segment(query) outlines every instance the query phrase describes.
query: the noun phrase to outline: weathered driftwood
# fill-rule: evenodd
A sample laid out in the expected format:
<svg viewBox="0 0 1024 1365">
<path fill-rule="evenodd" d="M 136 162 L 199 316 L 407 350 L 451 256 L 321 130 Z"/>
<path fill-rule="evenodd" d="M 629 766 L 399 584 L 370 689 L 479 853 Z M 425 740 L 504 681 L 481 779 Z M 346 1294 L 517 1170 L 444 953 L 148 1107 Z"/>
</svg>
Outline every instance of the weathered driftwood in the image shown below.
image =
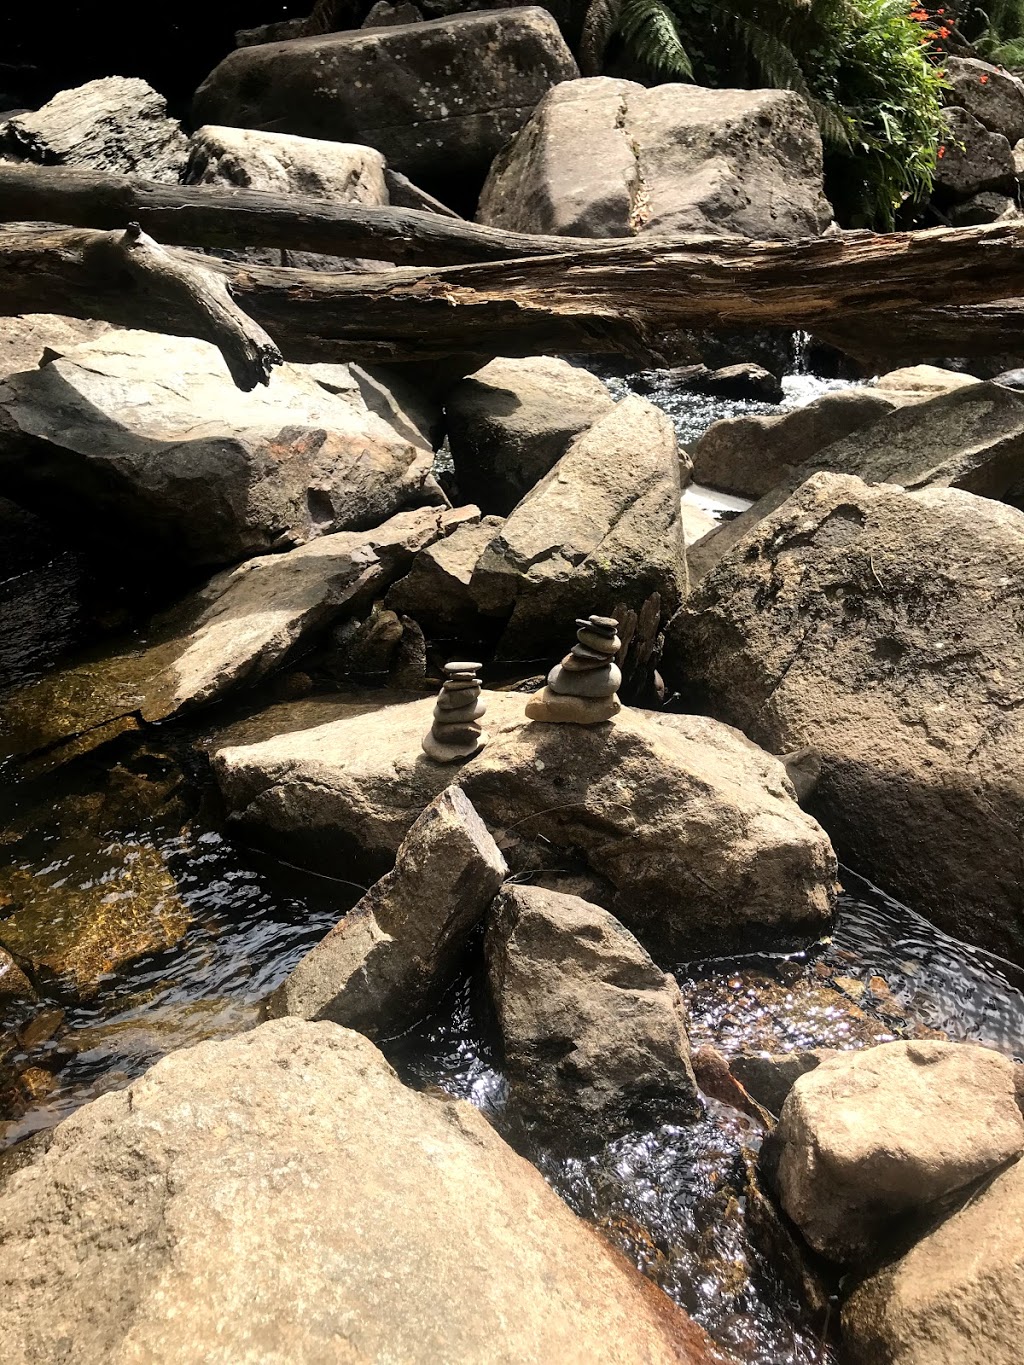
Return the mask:
<svg viewBox="0 0 1024 1365">
<path fill-rule="evenodd" d="M 935 336 L 916 326 L 915 349 L 938 353 L 1004 350 L 1019 344 L 1019 310 L 992 306 L 988 326 L 961 326 L 962 306 L 1024 291 L 1024 227 L 994 225 L 885 236 L 864 233 L 792 243 L 761 243 L 704 237 L 640 240 L 558 255 L 431 269 L 402 268 L 370 274 L 327 275 L 295 270 L 237 266 L 179 252 L 166 254 L 196 272 L 227 282 L 234 300 L 292 360 L 420 360 L 462 355 L 615 352 L 670 359 L 682 329 L 777 326 L 839 337 L 853 326 L 874 352 L 899 353 L 911 317 L 936 316 Z M 210 317 L 186 294 L 155 294 L 127 272 L 109 268 L 104 242 L 123 235 L 22 225 L 0 229 L 0 314 L 51 311 L 212 339 Z"/>
</svg>

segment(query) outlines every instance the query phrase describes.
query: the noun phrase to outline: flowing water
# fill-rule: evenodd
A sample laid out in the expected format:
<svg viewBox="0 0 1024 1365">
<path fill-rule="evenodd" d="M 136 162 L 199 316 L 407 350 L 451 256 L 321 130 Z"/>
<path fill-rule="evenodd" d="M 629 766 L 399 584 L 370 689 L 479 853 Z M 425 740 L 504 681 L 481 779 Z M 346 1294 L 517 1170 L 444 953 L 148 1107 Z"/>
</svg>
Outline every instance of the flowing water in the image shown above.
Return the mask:
<svg viewBox="0 0 1024 1365">
<path fill-rule="evenodd" d="M 8 772 L 0 790 L 0 944 L 31 933 L 54 936 L 53 972 L 39 1002 L 0 1005 L 0 1148 L 11 1146 L 109 1088 L 123 1085 L 168 1051 L 205 1038 L 230 1036 L 256 1023 L 258 1003 L 362 893 L 360 884 L 310 875 L 226 840 L 200 755 L 202 731 L 180 728 L 128 739 L 61 774 L 18 780 Z M 978 1041 L 1024 1059 L 1024 974 L 1009 964 L 958 942 L 846 870 L 839 914 L 832 934 L 796 953 L 673 964 L 689 1008 L 692 1045 L 711 1042 L 727 1055 L 742 1051 L 768 1054 L 809 1047 L 854 1048 L 897 1037 L 943 1036 Z M 593 1222 L 740 1359 L 756 1365 L 825 1365 L 833 1351 L 751 1247 L 746 1224 L 745 1168 L 763 1136 L 758 1125 L 737 1111 L 709 1100 L 702 1120 L 690 1125 L 639 1129 L 595 1151 L 535 1148 L 528 1153 L 571 1206 Z M 98 589 L 87 563 L 36 520 L 8 507 L 0 519 L 0 686 L 37 676 L 63 651 L 120 620 L 124 605 Z M 436 1085 L 481 1107 L 501 1128 L 505 1095 L 481 986 L 478 944 L 461 980 L 430 1019 L 386 1046 L 393 1063 L 411 1084 Z M 102 961 L 94 931 L 139 888 L 160 902 L 159 932 L 138 940 L 123 963 Z M 689 440 L 714 417 L 764 406 L 656 394 Z M 813 397 L 821 382 L 795 375 L 786 384 L 790 401 Z M 76 946 L 67 962 L 60 957 L 61 935 Z"/>
</svg>

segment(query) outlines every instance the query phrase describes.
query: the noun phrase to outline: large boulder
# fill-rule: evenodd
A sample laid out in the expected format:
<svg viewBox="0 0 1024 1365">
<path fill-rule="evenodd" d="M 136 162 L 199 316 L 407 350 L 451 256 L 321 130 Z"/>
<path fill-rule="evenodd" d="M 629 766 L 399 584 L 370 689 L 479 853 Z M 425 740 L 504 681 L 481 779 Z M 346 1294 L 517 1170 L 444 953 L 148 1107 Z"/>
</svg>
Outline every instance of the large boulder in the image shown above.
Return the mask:
<svg viewBox="0 0 1024 1365">
<path fill-rule="evenodd" d="M 201 1360 L 330 1365 L 389 1359 L 424 1365 L 444 1359 L 546 1365 L 550 1361 L 709 1365 L 722 1360 L 701 1331 L 577 1217 L 469 1104 L 407 1090 L 369 1040 L 331 1024 L 278 1019 L 228 1042 L 208 1042 L 171 1054 L 129 1087 L 94 1100 L 58 1127 L 47 1151 L 8 1178 L 0 1195 L 0 1337 L 10 1360 L 105 1365 L 146 1360 L 185 1365 Z"/>
<path fill-rule="evenodd" d="M 633 935 L 605 910 L 578 897 L 536 887 L 510 885 L 500 894 L 491 912 L 485 943 L 488 983 L 500 1033 L 504 1073 L 513 1117 L 531 1127 L 584 1133 L 591 1139 L 607 1140 L 642 1122 L 676 1121 L 692 1116 L 698 1108 L 682 999 L 675 978 L 661 971 Z"/>
<path fill-rule="evenodd" d="M 485 512 L 507 516 L 520 501 L 558 462 L 574 438 L 587 430 L 615 404 L 603 382 L 586 370 L 554 357 L 531 357 L 523 359 L 497 358 L 455 385 L 445 398 L 449 442 L 460 494 L 464 500 L 477 502 Z"/>
<path fill-rule="evenodd" d="M 405 507 L 443 500 L 430 472 L 431 454 L 397 431 L 355 395 L 352 402 L 329 392 L 297 366 L 277 368 L 270 385 L 245 394 L 235 387 L 216 348 L 204 341 L 115 329 L 52 360 L 41 368 L 8 377 L 0 387 L 0 485 L 16 500 L 71 521 L 82 534 L 141 557 L 197 567 L 219 566 L 272 550 L 291 548 L 324 533 L 373 526 Z"/>
<path fill-rule="evenodd" d="M 480 222 L 514 231 L 593 237 L 625 237 L 638 233 L 729 232 L 761 240 L 818 236 L 830 223 L 831 211 L 822 191 L 822 145 L 807 102 L 791 91 L 706 89 L 686 84 L 663 84 L 649 89 L 630 81 L 598 77 L 562 83 L 543 98 L 526 127 L 497 157 L 483 189 L 477 215 Z"/>
<path fill-rule="evenodd" d="M 1020 615 L 1024 583 L 1024 513 L 954 488 L 928 488 L 911 493 L 890 485 L 870 487 L 852 477 L 816 474 L 737 544 L 700 583 L 668 629 L 664 665 L 666 680 L 700 698 L 718 715 L 776 754 L 812 747 L 821 757 L 822 773 L 809 804 L 833 837 L 843 860 L 953 933 L 1019 959 L 1024 958 L 1024 892 L 1019 875 L 1024 788 L 1019 758 L 1024 739 L 1019 701 L 1024 692 Z"/>
<path fill-rule="evenodd" d="M 477 618 L 477 610 L 470 591 L 472 576 L 481 555 L 500 530 L 503 518 L 487 516 L 462 524 L 450 535 L 427 546 L 417 554 L 407 575 L 395 583 L 388 592 L 385 605 L 395 612 L 413 617 L 423 629 L 433 634 L 442 635 L 471 626 Z"/>
<path fill-rule="evenodd" d="M 982 60 L 949 56 L 945 62 L 947 80 L 949 87 L 949 102 L 964 109 L 991 131 L 1003 135 L 1011 145 L 1024 138 L 1024 82 L 1007 71 Z"/>
<path fill-rule="evenodd" d="M 943 110 L 944 136 L 935 177 L 935 184 L 939 193 L 963 198 L 984 191 L 1011 187 L 1015 176 L 1014 160 L 1011 144 L 1001 133 L 990 132 L 975 116 L 963 108 L 953 107 Z"/>
<path fill-rule="evenodd" d="M 796 803 L 784 767 L 729 728 L 702 717 L 623 710 L 612 723 L 592 727 L 526 722 L 523 695 L 485 691 L 489 745 L 455 771 L 424 759 L 419 744 L 430 725 L 433 700 L 344 708 L 337 719 L 309 724 L 282 714 L 277 733 L 250 743 L 223 744 L 213 755 L 214 773 L 235 825 L 249 837 L 308 865 L 350 876 L 354 859 L 384 871 L 416 816 L 450 782 L 460 785 L 493 832 L 514 871 L 581 856 L 601 881 L 608 907 L 662 960 L 675 962 L 726 942 L 773 942 L 820 930 L 831 914 L 835 859 L 825 834 Z"/>
<path fill-rule="evenodd" d="M 103 173 L 137 174 L 151 180 L 178 183 L 187 159 L 187 140 L 177 120 L 168 118 L 165 99 L 138 77 L 110 76 L 59 93 L 39 110 L 17 114 L 0 125 L 0 156 L 38 164 L 73 166 Z"/>
<path fill-rule="evenodd" d="M 699 579 L 760 521 L 773 512 L 812 474 L 819 471 L 854 475 L 870 483 L 892 482 L 913 490 L 927 486 L 960 488 L 1017 505 L 1024 503 L 1024 395 L 999 384 L 968 379 L 922 401 L 912 390 L 884 389 L 878 398 L 892 401 L 892 411 L 817 450 L 799 464 L 785 469 L 784 425 L 767 436 L 780 479 L 751 507 L 723 526 L 688 559 L 692 574 Z M 728 443 L 730 433 L 715 436 L 713 426 L 706 436 L 713 454 L 716 443 Z M 792 415 L 795 451 L 801 451 L 796 439 L 802 430 L 799 410 Z M 711 475 L 706 451 L 702 457 L 704 476 Z M 912 371 L 904 371 L 911 383 Z"/>
<path fill-rule="evenodd" d="M 842 1309 L 842 1332 L 846 1359 L 856 1365 L 1019 1365 L 1024 1337 L 1024 1161 L 1015 1162 L 894 1263 L 860 1284 Z"/>
<path fill-rule="evenodd" d="M 26 756 L 70 744 L 71 750 L 95 747 L 118 733 L 169 718 L 191 708 L 217 700 L 233 689 L 258 682 L 283 662 L 296 645 L 325 629 L 333 620 L 368 603 L 407 568 L 416 552 L 444 533 L 444 517 L 437 510 L 421 509 L 397 515 L 372 532 L 343 532 L 320 538 L 287 554 L 259 557 L 218 575 L 197 592 L 148 627 L 142 647 L 136 641 L 120 641 L 84 662 L 60 669 L 7 695 L 0 710 L 0 753 Z"/>
<path fill-rule="evenodd" d="M 674 428 L 664 412 L 642 399 L 632 396 L 620 402 L 577 438 L 549 473 L 522 499 L 481 556 L 471 579 L 470 592 L 483 614 L 509 619 L 498 646 L 498 658 L 525 659 L 573 642 L 564 635 L 573 618 L 595 612 L 609 614 L 622 604 L 637 611 L 651 594 L 659 593 L 664 611 L 670 613 L 686 592 L 686 565 L 680 506 L 680 465 Z"/>
<path fill-rule="evenodd" d="M 491 835 L 459 786 L 447 788 L 419 815 L 399 849 L 394 869 L 374 885 L 350 912 L 301 961 L 266 1003 L 268 1016 L 293 1015 L 312 1020 L 328 1019 L 376 1037 L 392 1036 L 414 1023 L 450 984 L 464 951 L 468 934 L 480 922 L 509 871 Z"/>
<path fill-rule="evenodd" d="M 299 137 L 285 133 L 205 125 L 191 136 L 186 183 L 240 187 L 285 196 L 293 194 L 350 204 L 385 206 L 390 202 L 385 181 L 385 158 L 372 147 Z"/>
<path fill-rule="evenodd" d="M 899 1224 L 1013 1160 L 1024 1151 L 1024 1120 L 1015 1098 L 1015 1063 L 988 1048 L 939 1042 L 894 1042 L 860 1051 L 836 1054 L 797 1079 L 785 1100 L 773 1141 L 777 1152 L 774 1178 L 783 1208 L 816 1251 L 837 1262 L 854 1262 L 881 1248 Z"/>
<path fill-rule="evenodd" d="M 537 7 L 525 7 L 462 15 L 432 22 L 338 32 L 239 49 L 229 54 L 201 85 L 194 99 L 195 122 L 238 126 L 367 145 L 382 151 L 391 166 L 429 187 L 482 176 L 500 147 L 523 126 L 538 101 L 551 86 L 579 74 L 552 16 Z"/>
</svg>

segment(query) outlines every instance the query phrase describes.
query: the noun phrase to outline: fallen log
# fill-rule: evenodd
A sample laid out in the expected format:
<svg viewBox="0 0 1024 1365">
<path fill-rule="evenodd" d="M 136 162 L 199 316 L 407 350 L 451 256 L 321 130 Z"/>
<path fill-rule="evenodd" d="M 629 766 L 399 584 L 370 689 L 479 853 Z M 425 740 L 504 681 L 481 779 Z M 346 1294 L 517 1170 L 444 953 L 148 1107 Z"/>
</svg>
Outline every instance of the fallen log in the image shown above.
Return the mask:
<svg viewBox="0 0 1024 1365">
<path fill-rule="evenodd" d="M 670 361 L 679 333 L 692 328 L 726 329 L 773 326 L 836 336 L 851 325 L 876 338 L 876 349 L 899 348 L 898 332 L 913 316 L 938 318 L 934 338 L 918 326 L 915 344 L 936 354 L 963 352 L 968 340 L 976 353 L 1012 349 L 1020 344 L 1019 311 L 991 308 L 988 326 L 965 336 L 955 323 L 962 306 L 1024 292 L 1024 227 L 1002 225 L 877 236 L 865 232 L 801 242 L 759 243 L 733 238 L 640 239 L 581 252 L 435 269 L 400 268 L 377 273 L 333 275 L 231 264 L 178 251 L 166 254 L 226 283 L 236 303 L 293 360 L 436 360 L 456 355 L 481 356 L 577 352 L 624 353 L 649 361 Z M 0 315 L 49 311 L 212 339 L 189 299 L 156 296 L 123 271 L 110 270 L 101 242 L 121 235 L 22 225 L 0 228 Z"/>
</svg>

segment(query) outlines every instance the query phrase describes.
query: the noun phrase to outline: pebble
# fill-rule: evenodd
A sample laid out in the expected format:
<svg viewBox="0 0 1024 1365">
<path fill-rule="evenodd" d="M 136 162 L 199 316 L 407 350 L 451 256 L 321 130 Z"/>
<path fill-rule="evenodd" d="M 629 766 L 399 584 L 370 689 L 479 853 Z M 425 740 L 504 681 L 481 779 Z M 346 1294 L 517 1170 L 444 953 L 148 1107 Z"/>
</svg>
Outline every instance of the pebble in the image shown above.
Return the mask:
<svg viewBox="0 0 1024 1365">
<path fill-rule="evenodd" d="M 615 693 L 621 683 L 622 677 L 620 669 L 615 664 L 607 664 L 599 670 L 592 670 L 585 672 L 574 672 L 566 669 L 560 664 L 554 667 L 548 675 L 547 684 L 550 689 L 559 694 L 591 699 L 608 697 Z"/>
<path fill-rule="evenodd" d="M 608 721 L 622 709 L 621 703 L 616 695 L 596 700 L 560 694 L 546 687 L 529 699 L 526 708 L 526 716 L 534 721 L 589 725 Z"/>
<path fill-rule="evenodd" d="M 474 677 L 479 674 L 483 667 L 482 663 L 474 662 L 455 661 L 444 665 L 444 673 L 449 676 L 458 675 L 466 675 Z"/>
<path fill-rule="evenodd" d="M 476 697 L 466 705 L 457 707 L 445 706 L 439 697 L 433 713 L 434 722 L 449 724 L 454 724 L 472 721 L 485 714 L 486 710 L 486 703 Z"/>
<path fill-rule="evenodd" d="M 422 741 L 422 748 L 427 757 L 434 761 L 443 763 L 454 762 L 474 754 L 487 743 L 489 737 L 486 731 L 481 731 L 472 742 L 458 745 L 441 744 L 434 737 L 433 732 L 428 732 Z"/>
<path fill-rule="evenodd" d="M 621 647 L 621 641 L 617 635 L 600 634 L 590 629 L 585 628 L 578 631 L 577 638 L 579 643 L 589 650 L 610 657 L 618 653 Z"/>
<path fill-rule="evenodd" d="M 431 731 L 434 738 L 440 743 L 447 746 L 460 746 L 464 744 L 478 743 L 482 728 L 479 724 L 469 721 L 464 723 L 454 724 L 445 724 L 435 723 Z"/>
</svg>

